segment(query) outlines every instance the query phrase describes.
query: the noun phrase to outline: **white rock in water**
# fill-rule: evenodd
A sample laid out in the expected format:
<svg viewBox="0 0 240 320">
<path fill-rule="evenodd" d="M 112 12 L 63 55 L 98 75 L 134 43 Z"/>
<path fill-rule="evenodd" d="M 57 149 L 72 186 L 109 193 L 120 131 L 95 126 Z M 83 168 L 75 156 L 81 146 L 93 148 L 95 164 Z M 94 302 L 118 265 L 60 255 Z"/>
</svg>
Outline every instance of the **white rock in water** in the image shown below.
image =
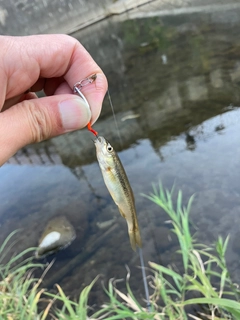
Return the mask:
<svg viewBox="0 0 240 320">
<path fill-rule="evenodd" d="M 54 231 L 50 233 L 44 237 L 42 241 L 39 245 L 40 248 L 47 247 L 54 244 L 56 241 L 60 239 L 61 234 L 58 232 Z"/>
<path fill-rule="evenodd" d="M 76 235 L 75 231 L 73 227 L 69 221 L 63 216 L 59 216 L 52 219 L 48 222 L 44 231 L 41 237 L 40 237 L 38 249 L 37 249 L 35 254 L 37 258 L 40 258 L 53 253 L 59 250 L 66 248 L 75 239 Z"/>
</svg>

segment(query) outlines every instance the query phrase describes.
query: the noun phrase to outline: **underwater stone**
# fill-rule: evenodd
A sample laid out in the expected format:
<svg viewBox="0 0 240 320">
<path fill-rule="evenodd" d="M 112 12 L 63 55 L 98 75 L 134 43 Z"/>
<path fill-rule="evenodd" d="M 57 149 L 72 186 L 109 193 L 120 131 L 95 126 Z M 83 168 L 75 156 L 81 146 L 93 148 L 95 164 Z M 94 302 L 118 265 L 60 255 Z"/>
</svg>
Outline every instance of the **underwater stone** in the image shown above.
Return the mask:
<svg viewBox="0 0 240 320">
<path fill-rule="evenodd" d="M 73 227 L 69 221 L 63 216 L 59 216 L 49 220 L 46 226 L 41 237 L 40 237 L 38 249 L 37 249 L 35 254 L 37 258 L 41 258 L 65 248 L 70 245 L 75 238 L 76 237 L 76 233 Z"/>
</svg>

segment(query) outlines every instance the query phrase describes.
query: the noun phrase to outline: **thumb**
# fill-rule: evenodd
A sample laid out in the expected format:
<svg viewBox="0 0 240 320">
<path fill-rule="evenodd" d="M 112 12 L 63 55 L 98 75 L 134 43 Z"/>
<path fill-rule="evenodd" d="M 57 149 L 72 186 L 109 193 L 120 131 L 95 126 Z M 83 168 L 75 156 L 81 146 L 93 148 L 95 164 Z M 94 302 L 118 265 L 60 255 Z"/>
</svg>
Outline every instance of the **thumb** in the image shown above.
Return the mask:
<svg viewBox="0 0 240 320">
<path fill-rule="evenodd" d="M 37 99 L 25 100 L 4 111 L 0 115 L 0 166 L 21 148 L 28 144 L 38 142 L 67 132 L 76 130 L 85 127 L 91 118 L 91 111 L 82 99 L 79 97 L 68 94 L 69 95 L 59 95 L 41 98 Z"/>
</svg>

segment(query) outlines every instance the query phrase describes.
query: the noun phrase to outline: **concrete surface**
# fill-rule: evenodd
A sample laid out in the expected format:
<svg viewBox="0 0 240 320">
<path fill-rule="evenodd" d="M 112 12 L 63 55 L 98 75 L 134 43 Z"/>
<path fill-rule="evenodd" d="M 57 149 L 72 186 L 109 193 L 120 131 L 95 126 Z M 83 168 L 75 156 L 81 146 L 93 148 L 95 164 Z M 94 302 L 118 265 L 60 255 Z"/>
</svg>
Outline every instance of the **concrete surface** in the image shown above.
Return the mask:
<svg viewBox="0 0 240 320">
<path fill-rule="evenodd" d="M 102 20 L 112 15 L 118 15 L 130 10 L 139 10 L 140 6 L 142 14 L 163 10 L 172 10 L 196 7 L 200 7 L 201 10 L 208 6 L 215 5 L 226 5 L 226 0 L 154 0 L 150 1 L 144 0 L 87 0 L 71 0 L 67 1 L 63 0 L 13 0 L 3 1 L 0 1 L 0 34 L 5 35 L 24 35 L 44 33 L 70 33 Z M 227 0 L 228 6 L 232 3 L 238 4 L 240 0 Z"/>
</svg>

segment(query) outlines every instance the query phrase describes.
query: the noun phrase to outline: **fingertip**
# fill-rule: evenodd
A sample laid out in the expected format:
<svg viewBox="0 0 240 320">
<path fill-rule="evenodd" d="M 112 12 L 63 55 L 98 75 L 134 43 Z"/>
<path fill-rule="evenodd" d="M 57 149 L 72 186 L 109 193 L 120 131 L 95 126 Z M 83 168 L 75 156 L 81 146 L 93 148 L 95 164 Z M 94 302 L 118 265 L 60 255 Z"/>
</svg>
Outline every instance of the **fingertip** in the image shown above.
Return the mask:
<svg viewBox="0 0 240 320">
<path fill-rule="evenodd" d="M 58 106 L 62 125 L 64 132 L 67 132 L 79 129 L 85 127 L 90 120 L 91 118 L 91 112 L 89 108 L 86 104 L 81 98 L 76 96 L 75 98 L 74 96 L 70 99 L 64 100 L 60 102 L 59 102 Z"/>
<path fill-rule="evenodd" d="M 91 74 L 96 74 L 96 79 L 91 83 L 84 85 L 81 89 L 82 94 L 84 95 L 90 107 L 92 115 L 91 120 L 91 124 L 95 123 L 99 116 L 101 112 L 102 106 L 103 101 L 108 88 L 108 82 L 106 77 L 103 73 L 103 72 L 98 70 L 98 72 Z M 74 83 L 71 89 L 70 86 L 67 81 L 63 81 L 65 82 L 60 83 L 58 87 L 56 89 L 53 95 L 72 94 L 77 97 L 77 93 L 74 94 L 74 87 Z M 78 79 L 79 83 L 80 82 L 84 79 Z"/>
<path fill-rule="evenodd" d="M 108 82 L 106 77 L 103 72 L 100 72 L 96 73 L 97 76 L 95 80 L 92 84 L 87 85 L 82 88 L 82 92 L 85 96 L 90 106 L 92 115 L 91 120 L 91 124 L 95 123 L 100 115 L 104 98 L 108 89 Z"/>
</svg>

